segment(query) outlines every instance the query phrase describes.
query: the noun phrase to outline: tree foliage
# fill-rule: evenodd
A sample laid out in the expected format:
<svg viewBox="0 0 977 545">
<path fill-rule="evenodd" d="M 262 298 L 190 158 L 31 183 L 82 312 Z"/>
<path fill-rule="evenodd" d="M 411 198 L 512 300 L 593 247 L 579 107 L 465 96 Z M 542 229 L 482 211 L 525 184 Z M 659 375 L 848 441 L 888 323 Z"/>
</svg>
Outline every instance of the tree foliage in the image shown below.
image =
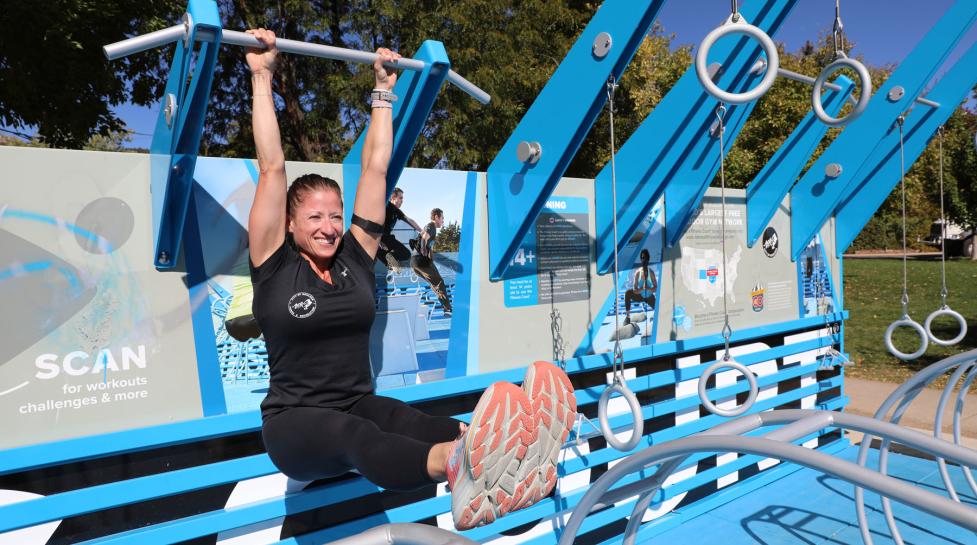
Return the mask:
<svg viewBox="0 0 977 545">
<path fill-rule="evenodd" d="M 450 85 L 443 91 L 411 158 L 411 166 L 485 170 L 596 11 L 600 2 L 532 0 L 216 0 L 225 28 L 267 27 L 282 37 L 366 50 L 385 45 L 411 56 L 427 38 L 443 41 L 454 69 L 490 93 L 494 100 L 485 107 Z M 109 63 L 100 52 L 103 44 L 175 24 L 185 8 L 185 0 L 54 0 L 40 3 L 3 2 L 0 19 L 0 122 L 11 128 L 37 132 L 39 142 L 50 146 L 116 149 L 124 145 L 123 125 L 111 108 L 126 103 L 151 104 L 163 93 L 172 47 Z M 368 115 L 366 99 L 372 80 L 369 67 L 282 54 L 274 87 L 286 156 L 291 160 L 341 162 L 365 124 Z M 616 97 L 616 142 L 620 147 L 691 65 L 693 45 L 677 44 L 674 36 L 656 23 L 622 77 Z M 809 111 L 810 87 L 781 78 L 758 104 L 727 157 L 727 181 L 731 187 L 746 187 Z M 242 48 L 223 47 L 206 119 L 202 154 L 247 157 L 254 156 L 250 119 L 250 84 Z M 945 126 L 944 155 L 947 209 L 951 219 L 968 226 L 977 225 L 977 157 L 972 140 L 977 123 L 974 112 L 959 109 Z M 923 235 L 939 211 L 937 182 L 939 158 L 935 140 L 906 176 L 911 240 Z M 568 176 L 593 177 L 610 158 L 608 118 L 604 109 L 567 171 Z M 896 190 L 858 239 L 856 247 L 895 247 L 901 245 L 901 198 Z M 783 68 L 815 75 L 834 58 L 827 33 L 794 52 L 780 51 Z M 876 88 L 883 83 L 893 67 L 870 67 Z M 810 162 L 830 144 L 840 131 L 831 129 Z"/>
</svg>

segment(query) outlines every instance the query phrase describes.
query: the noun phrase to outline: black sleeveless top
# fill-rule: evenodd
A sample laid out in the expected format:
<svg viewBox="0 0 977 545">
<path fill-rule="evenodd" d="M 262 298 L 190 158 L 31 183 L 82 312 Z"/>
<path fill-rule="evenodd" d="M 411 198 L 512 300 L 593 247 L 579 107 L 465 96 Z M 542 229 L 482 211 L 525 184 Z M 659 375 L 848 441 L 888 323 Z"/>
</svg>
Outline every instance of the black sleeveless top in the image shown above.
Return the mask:
<svg viewBox="0 0 977 545">
<path fill-rule="evenodd" d="M 287 241 L 257 268 L 251 263 L 251 276 L 254 288 L 253 313 L 264 333 L 270 370 L 269 390 L 261 405 L 263 418 L 289 407 L 320 407 L 346 409 L 366 394 L 374 392 L 369 356 L 369 336 L 375 313 L 375 291 L 374 262 L 348 230 L 343 236 L 330 269 L 332 286 L 321 279 L 302 255 Z"/>
</svg>

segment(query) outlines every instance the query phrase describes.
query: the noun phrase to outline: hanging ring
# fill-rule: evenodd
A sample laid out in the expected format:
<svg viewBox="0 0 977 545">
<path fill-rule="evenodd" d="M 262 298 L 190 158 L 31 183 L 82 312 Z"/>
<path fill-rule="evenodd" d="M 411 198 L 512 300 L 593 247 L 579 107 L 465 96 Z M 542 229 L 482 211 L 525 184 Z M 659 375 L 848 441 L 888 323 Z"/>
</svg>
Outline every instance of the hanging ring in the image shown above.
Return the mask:
<svg viewBox="0 0 977 545">
<path fill-rule="evenodd" d="M 871 98 L 872 90 L 871 76 L 866 67 L 861 63 L 854 59 L 849 58 L 839 51 L 837 59 L 822 70 L 813 85 L 812 98 L 812 107 L 815 114 L 823 123 L 831 127 L 839 127 L 847 124 L 861 116 L 866 109 Z M 857 72 L 860 83 L 860 96 L 853 110 L 846 116 L 839 118 L 831 117 L 824 109 L 822 103 L 822 88 L 829 76 L 843 67 L 849 67 Z"/>
<path fill-rule="evenodd" d="M 965 337 L 968 330 L 967 322 L 960 313 L 953 310 L 948 305 L 943 305 L 941 308 L 931 313 L 924 322 L 926 333 L 930 341 L 940 346 L 950 346 L 955 345 L 961 341 Z M 948 316 L 954 318 L 958 323 L 960 330 L 957 336 L 947 340 L 940 339 L 932 332 L 932 325 L 936 318 L 942 316 Z"/>
<path fill-rule="evenodd" d="M 764 95 L 773 84 L 778 74 L 779 64 L 779 55 L 775 44 L 767 34 L 757 27 L 750 24 L 742 17 L 737 22 L 731 17 L 727 22 L 709 33 L 700 45 L 695 58 L 695 67 L 698 80 L 708 94 L 719 101 L 734 104 L 741 104 L 753 101 Z M 729 34 L 741 34 L 753 38 L 759 42 L 764 51 L 767 61 L 766 73 L 759 84 L 751 90 L 738 94 L 725 91 L 721 89 L 713 82 L 708 73 L 708 53 L 717 40 Z"/>
<path fill-rule="evenodd" d="M 615 382 L 606 388 L 599 399 L 598 408 L 598 420 L 600 429 L 609 446 L 617 450 L 625 452 L 634 449 L 640 441 L 643 435 L 643 424 L 644 420 L 640 404 L 636 396 L 626 385 L 623 381 L 617 381 L 615 376 Z M 631 410 L 632 422 L 632 435 L 626 442 L 618 439 L 610 425 L 607 411 L 610 398 L 615 392 L 620 394 L 627 402 Z"/>
<path fill-rule="evenodd" d="M 725 417 L 734 417 L 739 416 L 750 410 L 756 401 L 759 392 L 755 375 L 744 365 L 731 358 L 725 358 L 717 361 L 707 367 L 700 377 L 698 385 L 698 394 L 701 404 L 712 414 Z M 706 386 L 708 379 L 720 368 L 728 368 L 736 370 L 745 376 L 749 384 L 749 394 L 746 402 L 733 409 L 720 409 L 707 397 Z"/>
<path fill-rule="evenodd" d="M 929 341 L 927 333 L 923 326 L 909 317 L 908 314 L 904 314 L 902 318 L 890 324 L 885 332 L 884 339 L 886 347 L 891 354 L 899 359 L 906 361 L 916 359 L 922 356 L 927 350 Z M 899 351 L 894 345 L 892 341 L 892 336 L 895 330 L 900 327 L 906 327 L 910 328 L 916 332 L 920 338 L 920 346 L 918 350 L 909 354 Z"/>
</svg>

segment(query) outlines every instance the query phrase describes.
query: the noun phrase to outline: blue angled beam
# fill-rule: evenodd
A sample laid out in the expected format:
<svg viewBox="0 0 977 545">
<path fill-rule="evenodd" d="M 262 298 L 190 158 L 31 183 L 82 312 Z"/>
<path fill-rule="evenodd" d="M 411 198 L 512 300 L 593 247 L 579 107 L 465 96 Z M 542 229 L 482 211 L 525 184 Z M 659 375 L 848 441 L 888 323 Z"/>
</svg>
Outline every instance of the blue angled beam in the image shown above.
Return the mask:
<svg viewBox="0 0 977 545">
<path fill-rule="evenodd" d="M 618 249 L 622 250 L 669 184 L 689 185 L 666 198 L 666 219 L 681 219 L 676 207 L 687 209 L 696 196 L 700 197 L 718 169 L 718 159 L 713 152 L 713 137 L 708 135 L 716 120 L 715 112 L 718 102 L 705 92 L 698 80 L 694 67 L 690 67 L 617 153 L 617 175 L 618 203 L 615 207 L 612 200 L 610 164 L 596 176 L 596 238 L 598 271 L 604 273 L 612 269 L 613 261 L 613 219 L 616 210 L 618 225 Z M 723 69 L 717 83 L 721 88 L 739 91 L 751 87 L 757 76 L 750 72 L 762 49 L 746 38 L 722 40 L 713 47 L 712 56 L 721 62 Z M 770 34 L 776 34 L 797 0 L 756 0 L 745 5 L 740 12 L 749 22 Z M 753 103 L 728 108 L 726 141 L 731 143 L 753 108 Z M 673 221 L 666 229 L 666 235 L 673 239 L 678 237 L 672 233 L 680 230 Z"/>
<path fill-rule="evenodd" d="M 190 200 L 195 164 L 200 144 L 220 42 L 221 24 L 216 3 L 211 0 L 190 0 L 187 11 L 193 22 L 187 43 L 178 40 L 164 94 L 163 106 L 158 116 L 150 148 L 152 157 L 151 182 L 153 197 L 153 222 L 155 243 L 154 264 L 158 270 L 171 269 L 177 264 Z M 200 29 L 205 29 L 214 36 L 211 41 L 195 42 L 195 35 Z M 193 50 L 194 44 L 199 44 L 196 56 Z M 171 99 L 176 111 L 168 107 Z"/>
<path fill-rule="evenodd" d="M 421 133 L 432 110 L 437 97 L 450 71 L 450 62 L 442 42 L 427 39 L 420 47 L 413 58 L 425 62 L 426 66 L 422 71 L 401 71 L 393 91 L 399 98 L 393 105 L 393 147 L 387 173 L 387 196 L 391 193 L 406 165 L 418 138 Z M 358 185 L 361 167 L 361 156 L 366 134 L 364 129 L 343 161 L 343 185 L 348 201 L 352 202 Z M 346 206 L 344 210 L 345 220 L 348 224 L 353 211 L 353 206 Z"/>
<path fill-rule="evenodd" d="M 509 138 L 487 170 L 488 192 L 489 260 L 490 278 L 497 281 L 503 277 L 521 242 L 569 165 L 607 100 L 606 85 L 609 76 L 619 79 L 653 23 L 665 0 L 605 0 Z M 522 142 L 539 144 L 542 150 L 537 162 L 523 161 L 517 157 L 517 149 Z M 599 39 L 602 33 L 607 33 L 611 40 L 609 49 L 606 40 Z"/>
<path fill-rule="evenodd" d="M 808 113 L 746 189 L 747 213 L 747 244 L 752 247 L 774 215 L 803 169 L 807 161 L 823 138 L 829 127 L 819 121 L 813 112 Z M 827 91 L 824 96 L 823 105 L 827 114 L 836 118 L 854 89 L 854 82 L 845 76 L 840 76 L 833 82 L 841 87 L 841 91 Z"/>
<path fill-rule="evenodd" d="M 901 162 L 899 152 L 899 127 L 892 127 L 860 170 L 848 189 L 836 213 L 837 252 L 839 256 L 847 249 L 901 179 Z M 926 148 L 932 137 L 966 98 L 977 83 L 977 45 L 974 45 L 940 80 L 934 88 L 927 94 L 927 98 L 940 104 L 938 108 L 916 105 L 907 117 L 904 126 L 905 161 L 907 169 L 914 163 Z"/>
<path fill-rule="evenodd" d="M 889 130 L 897 118 L 909 108 L 977 16 L 977 3 L 972 0 L 957 0 L 916 47 L 901 63 L 875 94 L 862 116 L 850 124 L 818 159 L 791 191 L 792 210 L 804 212 L 791 214 L 791 255 L 795 260 L 832 214 L 865 160 Z M 842 167 L 841 174 L 833 179 L 826 174 L 826 167 L 835 163 Z M 905 90 L 900 98 L 889 93 L 897 86 Z"/>
</svg>

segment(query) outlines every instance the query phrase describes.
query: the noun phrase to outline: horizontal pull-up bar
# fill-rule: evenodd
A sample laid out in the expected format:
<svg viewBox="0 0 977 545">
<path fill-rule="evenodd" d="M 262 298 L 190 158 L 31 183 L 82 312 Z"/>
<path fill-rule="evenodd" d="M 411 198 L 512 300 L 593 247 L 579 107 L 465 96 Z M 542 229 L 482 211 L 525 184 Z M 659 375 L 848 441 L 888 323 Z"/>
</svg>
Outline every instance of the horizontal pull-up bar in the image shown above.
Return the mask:
<svg viewBox="0 0 977 545">
<path fill-rule="evenodd" d="M 181 40 L 186 42 L 190 34 L 191 20 L 187 14 L 183 23 L 168 28 L 120 41 L 103 47 L 103 51 L 108 59 L 113 60 L 158 47 L 164 46 Z M 375 53 L 279 38 L 275 40 L 278 50 L 283 52 L 363 64 L 371 64 L 378 58 Z M 483 104 L 488 104 L 491 99 L 490 95 L 451 69 L 446 79 L 451 83 Z M 230 30 L 221 30 L 221 44 L 245 47 L 264 48 L 263 44 L 253 36 L 246 33 Z M 424 62 L 408 58 L 402 58 L 396 61 L 384 65 L 393 68 L 421 71 L 427 66 Z M 214 41 L 214 31 L 208 28 L 200 28 L 194 37 L 198 41 Z"/>
</svg>

